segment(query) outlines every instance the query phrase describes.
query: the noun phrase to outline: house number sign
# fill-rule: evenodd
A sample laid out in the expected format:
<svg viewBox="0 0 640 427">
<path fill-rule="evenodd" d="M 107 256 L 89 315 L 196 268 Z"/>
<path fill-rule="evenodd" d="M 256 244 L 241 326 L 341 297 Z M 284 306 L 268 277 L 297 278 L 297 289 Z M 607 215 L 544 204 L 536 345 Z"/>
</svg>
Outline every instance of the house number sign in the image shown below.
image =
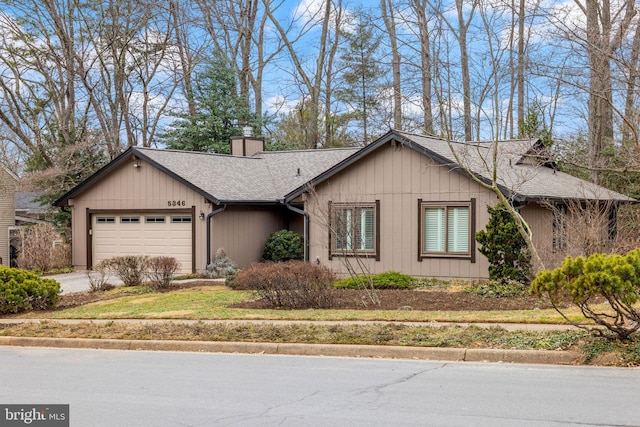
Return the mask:
<svg viewBox="0 0 640 427">
<path fill-rule="evenodd" d="M 182 200 L 169 200 L 168 202 L 168 206 L 171 207 L 186 206 L 186 201 Z"/>
</svg>

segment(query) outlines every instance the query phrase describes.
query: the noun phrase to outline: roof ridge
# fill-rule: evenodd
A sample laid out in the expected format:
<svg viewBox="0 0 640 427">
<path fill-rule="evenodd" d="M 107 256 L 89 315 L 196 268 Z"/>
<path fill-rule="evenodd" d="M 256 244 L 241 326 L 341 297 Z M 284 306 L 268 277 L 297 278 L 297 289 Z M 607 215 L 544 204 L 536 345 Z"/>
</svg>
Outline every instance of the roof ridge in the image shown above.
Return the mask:
<svg viewBox="0 0 640 427">
<path fill-rule="evenodd" d="M 192 155 L 201 155 L 213 157 L 231 158 L 238 159 L 244 158 L 245 159 L 256 159 L 252 156 L 239 156 L 223 153 L 215 153 L 196 151 L 185 150 L 173 149 L 157 148 L 145 147 L 131 147 L 136 150 L 143 151 L 149 151 L 167 153 L 174 153 Z"/>
<path fill-rule="evenodd" d="M 449 142 L 453 143 L 467 145 L 482 144 L 495 143 L 493 142 L 502 143 L 525 142 L 535 142 L 540 138 L 528 138 L 506 139 L 477 140 L 469 141 L 460 141 L 452 139 L 448 139 L 440 136 L 424 134 L 413 132 L 406 131 L 394 130 L 396 133 L 420 137 L 432 139 L 444 142 Z"/>
<path fill-rule="evenodd" d="M 265 150 L 255 153 L 255 155 L 260 154 L 267 154 L 290 153 L 316 152 L 320 153 L 328 151 L 337 151 L 354 150 L 358 150 L 364 147 L 353 146 L 355 147 L 339 147 L 321 148 L 313 149 L 309 148 L 296 150 L 287 150 L 267 151 Z"/>
</svg>

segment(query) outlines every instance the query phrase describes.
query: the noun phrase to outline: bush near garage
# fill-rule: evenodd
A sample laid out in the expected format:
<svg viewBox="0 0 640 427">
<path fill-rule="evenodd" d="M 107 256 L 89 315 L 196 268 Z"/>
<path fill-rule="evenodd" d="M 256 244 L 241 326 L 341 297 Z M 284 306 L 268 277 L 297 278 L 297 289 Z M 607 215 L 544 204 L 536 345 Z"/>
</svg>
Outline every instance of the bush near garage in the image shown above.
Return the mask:
<svg viewBox="0 0 640 427">
<path fill-rule="evenodd" d="M 175 257 L 160 256 L 150 258 L 145 261 L 144 267 L 146 271 L 146 275 L 149 280 L 151 286 L 157 289 L 166 288 L 168 287 L 173 279 L 175 273 L 181 265 Z"/>
<path fill-rule="evenodd" d="M 363 286 L 369 286 L 369 283 L 375 289 L 416 289 L 418 281 L 411 276 L 394 271 L 388 271 L 382 273 L 376 274 L 369 277 L 363 276 L 359 276 L 349 277 L 335 282 L 334 286 L 339 289 L 362 289 Z"/>
<path fill-rule="evenodd" d="M 256 291 L 257 295 L 271 308 L 293 309 L 308 308 L 330 308 L 333 304 L 333 296 L 332 292 L 335 275 L 328 267 L 314 265 L 300 261 L 288 261 L 280 262 L 255 263 L 239 272 L 232 284 L 233 289 L 246 289 Z"/>
<path fill-rule="evenodd" d="M 228 286 L 230 284 L 238 273 L 238 267 L 227 255 L 224 248 L 220 248 L 216 251 L 215 258 L 207 267 L 207 275 L 212 278 L 224 277 Z"/>
<path fill-rule="evenodd" d="M 13 313 L 17 313 L 34 309 L 49 309 L 55 307 L 60 291 L 60 284 L 52 279 L 41 278 L 34 273 L 19 269 L 0 266 L 0 314 Z"/>
<path fill-rule="evenodd" d="M 292 260 L 302 260 L 304 256 L 304 239 L 300 234 L 286 230 L 281 230 L 270 234 L 266 242 L 262 257 L 266 261 L 274 261 L 276 262 Z"/>
<path fill-rule="evenodd" d="M 104 260 L 105 267 L 119 278 L 123 282 L 125 286 L 138 286 L 142 284 L 145 275 L 146 263 L 149 257 L 144 255 L 127 255 L 125 256 L 118 256 Z"/>
</svg>

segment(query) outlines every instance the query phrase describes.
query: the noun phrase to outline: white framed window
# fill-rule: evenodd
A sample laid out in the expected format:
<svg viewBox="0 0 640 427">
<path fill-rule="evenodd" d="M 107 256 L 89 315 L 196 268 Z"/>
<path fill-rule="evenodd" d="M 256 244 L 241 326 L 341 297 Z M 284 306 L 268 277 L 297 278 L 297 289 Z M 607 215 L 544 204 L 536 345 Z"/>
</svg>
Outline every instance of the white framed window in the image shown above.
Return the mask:
<svg viewBox="0 0 640 427">
<path fill-rule="evenodd" d="M 472 257 L 474 250 L 474 233 L 473 229 L 474 205 L 473 201 L 469 202 L 425 202 L 419 201 L 420 231 L 420 242 L 419 254 L 420 258 L 434 256 L 463 257 Z"/>
<path fill-rule="evenodd" d="M 330 203 L 330 238 L 331 242 L 329 256 L 366 256 L 379 258 L 379 201 L 371 203 Z"/>
</svg>

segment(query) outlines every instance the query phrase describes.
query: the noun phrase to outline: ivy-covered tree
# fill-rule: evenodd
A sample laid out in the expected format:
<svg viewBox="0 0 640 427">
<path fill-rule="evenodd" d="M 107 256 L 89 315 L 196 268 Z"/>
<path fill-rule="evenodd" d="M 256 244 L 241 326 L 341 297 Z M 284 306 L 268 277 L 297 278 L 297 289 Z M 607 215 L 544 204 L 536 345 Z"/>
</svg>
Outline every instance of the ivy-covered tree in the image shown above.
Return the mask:
<svg viewBox="0 0 640 427">
<path fill-rule="evenodd" d="M 169 126 L 162 139 L 167 148 L 194 151 L 225 153 L 230 153 L 230 137 L 242 135 L 242 126 L 252 126 L 256 132 L 260 133 L 261 122 L 250 109 L 249 100 L 238 94 L 237 78 L 234 70 L 222 59 L 209 64 L 201 73 L 196 73 L 193 93 L 194 101 L 197 109 L 196 113 L 191 115 L 187 114 L 182 115 Z"/>
<path fill-rule="evenodd" d="M 499 204 L 495 207 L 488 206 L 487 209 L 490 215 L 490 219 L 485 229 L 476 233 L 476 241 L 481 245 L 479 249 L 480 253 L 487 257 L 490 264 L 489 271 L 489 276 L 491 280 L 505 281 L 512 280 L 527 284 L 530 280 L 531 270 L 530 255 L 525 241 L 519 232 L 514 220 L 503 204 Z"/>
</svg>

